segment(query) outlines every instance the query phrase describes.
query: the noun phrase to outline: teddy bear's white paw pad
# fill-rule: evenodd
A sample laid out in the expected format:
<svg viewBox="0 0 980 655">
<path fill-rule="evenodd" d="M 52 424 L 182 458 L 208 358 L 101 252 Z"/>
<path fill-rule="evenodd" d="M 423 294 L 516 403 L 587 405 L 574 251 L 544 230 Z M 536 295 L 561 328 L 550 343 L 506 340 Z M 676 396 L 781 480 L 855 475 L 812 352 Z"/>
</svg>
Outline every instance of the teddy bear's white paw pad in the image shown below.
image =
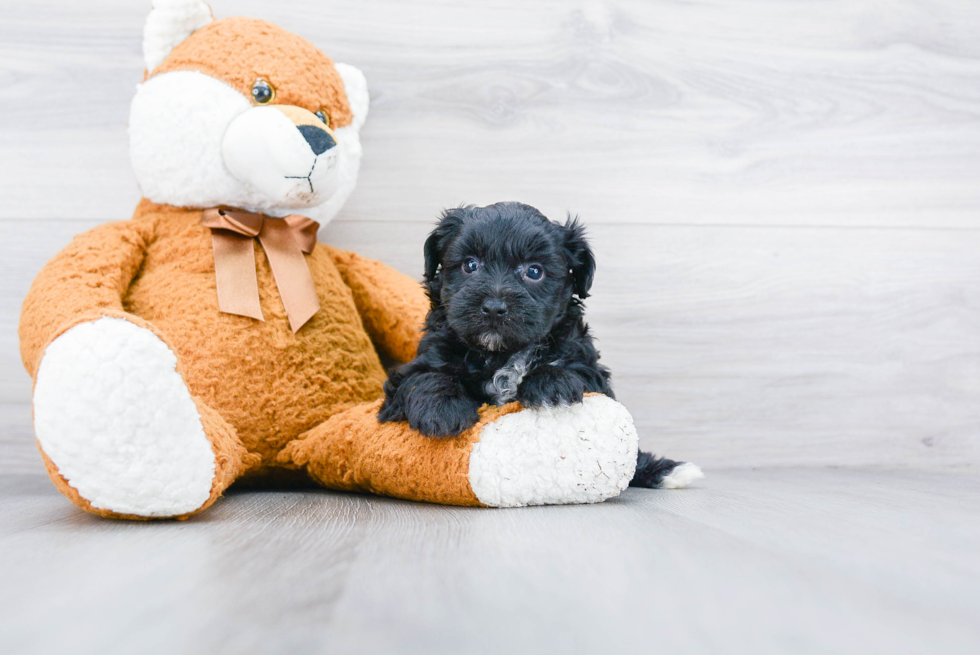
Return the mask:
<svg viewBox="0 0 980 655">
<path fill-rule="evenodd" d="M 201 507 L 209 498 L 215 471 L 215 458 L 191 395 L 176 368 L 176 357 L 166 344 L 150 331 L 122 319 L 106 318 L 72 327 L 49 345 L 39 366 L 34 391 L 34 419 L 36 435 L 43 450 L 69 484 L 96 508 L 147 517 L 163 517 L 184 514 Z"/>
<path fill-rule="evenodd" d="M 469 478 L 472 490 L 483 505 L 501 507 L 553 504 L 596 503 L 617 495 L 627 487 L 635 471 L 638 439 L 631 415 L 621 404 L 605 396 L 589 396 L 582 403 L 564 407 L 525 410 L 504 416 L 485 427 L 470 456 Z"/>
</svg>

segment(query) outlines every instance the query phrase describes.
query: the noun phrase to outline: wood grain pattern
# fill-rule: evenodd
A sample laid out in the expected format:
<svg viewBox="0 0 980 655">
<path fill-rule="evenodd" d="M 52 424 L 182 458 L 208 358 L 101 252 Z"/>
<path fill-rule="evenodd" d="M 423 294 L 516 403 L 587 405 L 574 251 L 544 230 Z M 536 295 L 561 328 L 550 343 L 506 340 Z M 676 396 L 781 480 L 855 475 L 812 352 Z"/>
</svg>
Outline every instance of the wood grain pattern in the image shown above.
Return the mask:
<svg viewBox="0 0 980 655">
<path fill-rule="evenodd" d="M 697 488 L 675 492 L 632 490 L 602 505 L 502 510 L 448 508 L 318 490 L 231 493 L 204 516 L 181 523 L 136 524 L 104 521 L 77 511 L 40 476 L 0 477 L 0 640 L 6 653 L 285 653 L 310 652 L 407 653 L 593 653 L 598 651 L 712 653 L 975 653 L 980 648 L 979 477 L 974 474 L 791 469 L 749 471 L 716 471 Z"/>
<path fill-rule="evenodd" d="M 710 465 L 834 464 L 908 466 L 978 466 L 980 456 L 980 231 L 728 227 L 612 226 L 599 223 L 590 229 L 599 266 L 587 314 L 606 364 L 613 368 L 616 396 L 633 411 L 645 448 Z M 420 247 L 405 255 L 405 243 L 421 244 L 430 225 L 383 227 L 390 241 L 376 242 L 375 231 L 353 221 L 332 224 L 326 234 L 331 241 L 390 262 L 412 275 L 421 269 Z"/>
<path fill-rule="evenodd" d="M 345 214 L 360 220 L 422 220 L 446 204 L 521 199 L 554 214 L 570 208 L 607 222 L 707 224 L 979 226 L 980 185 L 974 183 L 980 163 L 980 5 L 967 1 L 828 2 L 814 3 L 753 0 L 735 5 L 718 0 L 692 4 L 661 1 L 569 2 L 404 3 L 393 0 L 341 3 L 218 0 L 212 4 L 218 17 L 240 13 L 265 17 L 309 38 L 331 55 L 363 67 L 372 90 L 372 113 L 364 135 L 366 157 L 361 183 Z M 55 0 L 24 3 L 4 0 L 0 42 L 6 102 L 0 108 L 0 177 L 6 186 L 2 218 L 127 218 L 138 196 L 125 149 L 126 116 L 134 85 L 141 79 L 140 32 L 148 2 L 102 1 L 97 8 Z"/>
<path fill-rule="evenodd" d="M 517 198 L 537 205 L 554 218 L 574 209 L 590 224 L 601 267 L 588 312 L 621 398 L 636 415 L 645 447 L 709 465 L 865 464 L 908 467 L 980 466 L 980 184 L 980 5 L 962 0 L 804 3 L 752 0 L 742 3 L 495 1 L 476 4 L 382 0 L 334 3 L 216 0 L 216 15 L 264 16 L 308 37 L 330 54 L 364 68 L 373 93 L 361 183 L 339 220 L 323 231 L 322 240 L 379 258 L 416 277 L 421 270 L 420 245 L 441 207 Z M 127 159 L 125 124 L 134 84 L 141 78 L 140 34 L 148 3 L 108 0 L 92 7 L 52 0 L 28 3 L 0 0 L 0 80 L 7 100 L 0 105 L 0 223 L 12 246 L 0 265 L 0 403 L 3 409 L 0 464 L 29 471 L 36 457 L 30 433 L 30 384 L 17 354 L 16 327 L 21 300 L 38 269 L 74 235 L 100 222 L 128 218 L 139 196 Z"/>
<path fill-rule="evenodd" d="M 929 467 L 980 466 L 980 311 L 980 231 L 725 227 L 616 226 L 600 224 L 590 228 L 599 267 L 587 313 L 606 363 L 613 369 L 616 394 L 633 412 L 645 448 L 711 466 L 833 464 Z M 15 457 L 22 464 L 35 449 L 29 434 L 30 381 L 18 360 L 16 334 L 19 305 L 34 272 L 85 223 L 44 221 L 10 223 L 11 256 L 0 264 L 13 283 L 0 294 L 0 365 L 9 373 L 1 377 L 0 402 L 9 404 L 24 452 Z M 422 268 L 421 246 L 431 223 L 337 221 L 326 228 L 322 240 L 382 260 L 417 278 Z"/>
</svg>

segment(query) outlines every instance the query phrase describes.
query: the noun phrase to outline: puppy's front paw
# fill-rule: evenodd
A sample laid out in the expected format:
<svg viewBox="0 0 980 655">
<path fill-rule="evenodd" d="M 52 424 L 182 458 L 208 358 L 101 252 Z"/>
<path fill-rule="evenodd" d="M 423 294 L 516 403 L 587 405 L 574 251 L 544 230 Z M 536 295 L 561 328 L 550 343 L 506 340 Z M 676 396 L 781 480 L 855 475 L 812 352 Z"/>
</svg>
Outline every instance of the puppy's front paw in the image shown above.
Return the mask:
<svg viewBox="0 0 980 655">
<path fill-rule="evenodd" d="M 461 397 L 431 397 L 428 402 L 415 404 L 408 413 L 408 421 L 410 426 L 428 437 L 448 437 L 455 436 L 476 424 L 479 419 L 479 415 L 475 403 L 467 398 Z"/>
<path fill-rule="evenodd" d="M 401 404 L 393 400 L 389 396 L 384 402 L 378 413 L 378 421 L 383 423 L 386 422 L 394 422 L 406 420 L 405 411 Z"/>
<path fill-rule="evenodd" d="M 579 376 L 556 367 L 549 366 L 540 368 L 524 379 L 518 390 L 517 399 L 524 405 L 528 407 L 559 406 L 582 402 L 585 389 L 584 383 Z"/>
</svg>

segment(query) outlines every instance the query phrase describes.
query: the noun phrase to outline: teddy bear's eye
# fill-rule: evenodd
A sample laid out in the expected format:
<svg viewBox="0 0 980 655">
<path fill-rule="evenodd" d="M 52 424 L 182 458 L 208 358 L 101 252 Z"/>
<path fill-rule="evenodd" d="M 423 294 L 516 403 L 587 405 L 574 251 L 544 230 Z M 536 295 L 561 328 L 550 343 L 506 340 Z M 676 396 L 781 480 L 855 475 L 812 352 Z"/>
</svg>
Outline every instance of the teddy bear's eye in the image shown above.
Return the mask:
<svg viewBox="0 0 980 655">
<path fill-rule="evenodd" d="M 324 123 L 328 126 L 330 125 L 329 117 L 321 110 L 316 112 L 315 111 L 315 115 Z"/>
<path fill-rule="evenodd" d="M 258 104 L 263 105 L 270 103 L 275 98 L 275 92 L 272 86 L 265 80 L 259 79 L 253 85 L 251 91 L 253 98 Z"/>
</svg>

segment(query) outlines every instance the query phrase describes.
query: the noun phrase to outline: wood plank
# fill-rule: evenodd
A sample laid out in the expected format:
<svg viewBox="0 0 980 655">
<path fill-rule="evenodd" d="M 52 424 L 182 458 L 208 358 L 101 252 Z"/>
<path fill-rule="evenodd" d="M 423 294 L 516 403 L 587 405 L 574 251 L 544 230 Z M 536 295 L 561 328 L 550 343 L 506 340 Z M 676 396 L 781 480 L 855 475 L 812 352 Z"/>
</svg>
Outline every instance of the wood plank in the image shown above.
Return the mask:
<svg viewBox="0 0 980 655">
<path fill-rule="evenodd" d="M 380 653 L 539 652 L 592 653 L 599 649 L 701 653 L 975 653 L 980 646 L 980 571 L 975 554 L 980 546 L 980 477 L 974 474 L 815 469 L 767 470 L 714 471 L 699 487 L 679 492 L 632 490 L 603 505 L 500 510 L 450 508 L 321 491 L 234 492 L 201 517 L 186 522 L 136 523 L 104 521 L 74 509 L 38 476 L 0 476 L 0 576 L 0 636 L 7 652 L 147 653 L 334 652 Z"/>
<path fill-rule="evenodd" d="M 815 229 L 590 225 L 599 265 L 588 313 L 605 361 L 613 370 L 616 393 L 635 415 L 644 448 L 710 466 L 830 464 L 927 467 L 980 466 L 980 286 L 980 230 Z M 0 401 L 9 405 L 19 451 L 9 457 L 21 471 L 35 461 L 29 429 L 30 382 L 17 356 L 16 326 L 21 300 L 38 268 L 85 223 L 18 221 L 4 224 L 12 248 L 0 267 L 8 283 L 0 293 Z M 385 261 L 416 278 L 422 270 L 421 246 L 431 222 L 374 224 L 340 220 L 325 228 L 321 240 Z"/>
<path fill-rule="evenodd" d="M 586 216 L 599 266 L 587 313 L 606 363 L 613 369 L 616 394 L 635 414 L 643 446 L 668 455 L 714 465 L 831 464 L 909 466 L 980 465 L 980 327 L 980 258 L 980 231 L 631 226 L 592 224 Z M 418 275 L 422 269 L 421 244 L 431 224 L 377 228 L 347 221 L 331 224 L 325 238 Z"/>
<path fill-rule="evenodd" d="M 10 475 L 25 474 L 44 475 L 45 469 L 34 435 L 31 408 L 30 403 L 15 403 L 11 404 L 0 404 L 0 475 Z M 31 381 L 27 378 L 28 386 Z"/>
<path fill-rule="evenodd" d="M 459 6 L 433 1 L 409 4 L 380 0 L 342 4 L 218 0 L 212 4 L 218 16 L 240 13 L 265 17 L 308 37 L 334 57 L 362 66 L 371 84 L 373 105 L 364 135 L 365 159 L 360 186 L 347 207 L 347 216 L 361 220 L 422 220 L 444 205 L 520 198 L 553 214 L 569 209 L 589 214 L 593 221 L 668 224 L 844 225 L 976 227 L 980 224 L 980 188 L 973 173 L 980 167 L 980 64 L 975 36 L 980 28 L 980 5 L 967 1 L 786 3 L 758 0 L 736 5 L 719 0 L 690 4 L 620 0 L 601 3 L 499 1 Z M 5 198 L 0 218 L 126 219 L 138 195 L 126 154 L 125 119 L 134 85 L 141 79 L 140 34 L 148 3 L 114 0 L 95 8 L 54 0 L 28 3 L 4 2 L 0 44 L 7 101 L 0 108 L 0 178 Z"/>
<path fill-rule="evenodd" d="M 31 382 L 21 363 L 17 333 L 21 306 L 34 279 L 45 263 L 67 245 L 75 235 L 85 231 L 105 221 L 3 221 L 0 225 L 6 233 L 10 234 L 10 255 L 0 259 L 0 278 L 5 281 L 0 287 L 0 370 L 0 404 L 29 402 Z"/>
</svg>

